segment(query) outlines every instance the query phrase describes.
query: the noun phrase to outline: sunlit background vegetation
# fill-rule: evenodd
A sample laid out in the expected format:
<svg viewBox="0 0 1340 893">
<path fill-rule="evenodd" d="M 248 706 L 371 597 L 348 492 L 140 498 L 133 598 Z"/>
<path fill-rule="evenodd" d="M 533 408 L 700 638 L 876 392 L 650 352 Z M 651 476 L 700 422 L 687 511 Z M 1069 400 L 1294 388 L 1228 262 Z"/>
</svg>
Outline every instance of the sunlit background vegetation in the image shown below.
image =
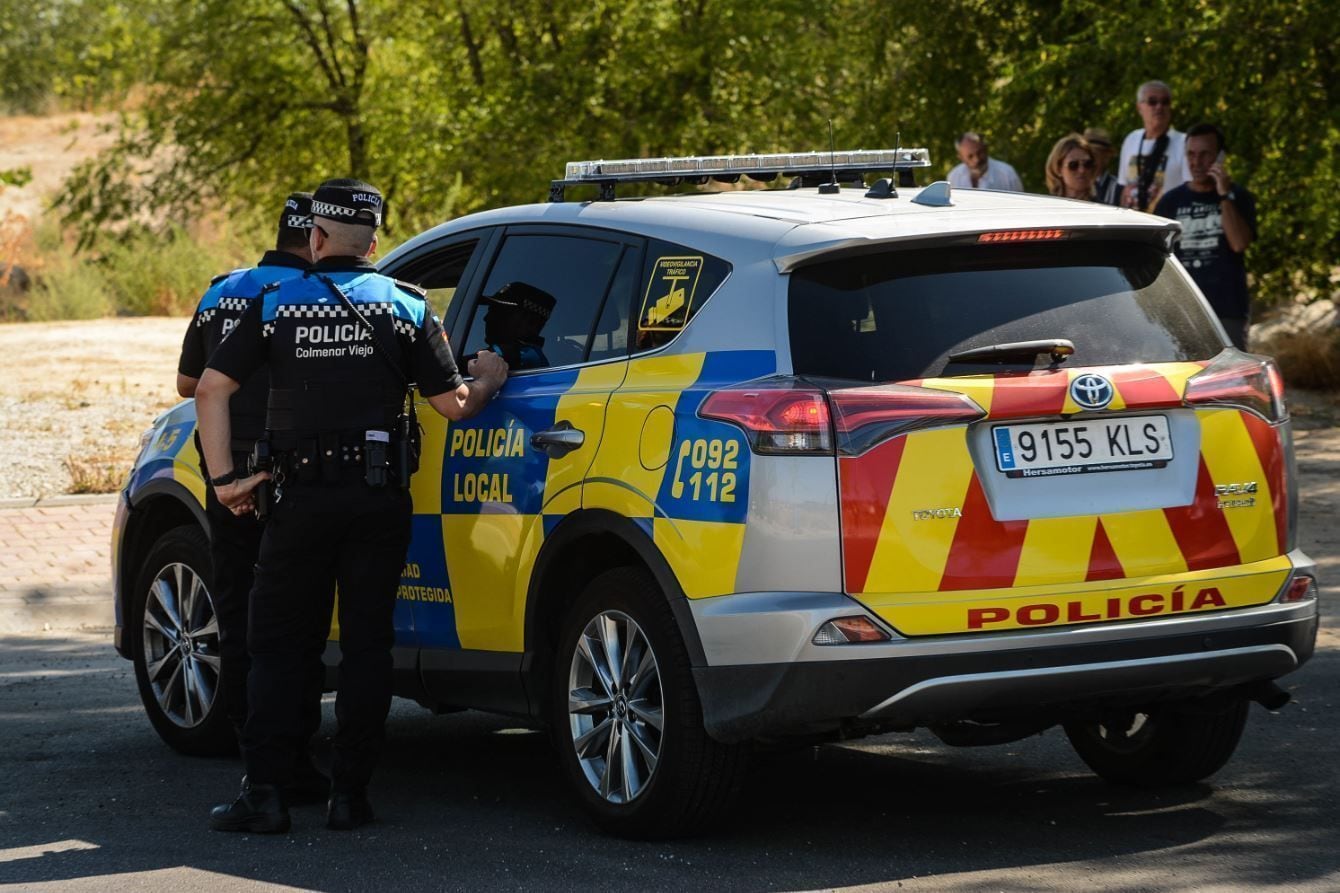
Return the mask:
<svg viewBox="0 0 1340 893">
<path fill-rule="evenodd" d="M 1164 78 L 1174 89 L 1176 127 L 1214 120 L 1229 134 L 1232 174 L 1258 195 L 1262 235 L 1248 256 L 1257 299 L 1262 305 L 1332 293 L 1340 246 L 1340 17 L 1326 0 L 1126 0 L 943 0 L 891 3 L 872 0 L 580 0 L 0 0 L 0 110 L 10 115 L 79 111 L 111 112 L 115 138 L 69 177 L 41 218 L 0 238 L 0 267 L 20 256 L 41 272 L 27 296 L 0 306 L 9 319 L 187 312 L 212 273 L 253 261 L 270 236 L 282 194 L 335 175 L 367 178 L 389 196 L 388 242 L 455 215 L 510 203 L 541 201 L 567 159 L 826 148 L 830 118 L 842 147 L 928 146 L 939 177 L 954 163 L 953 138 L 965 128 L 986 133 L 994 155 L 1014 163 L 1030 190 L 1044 192 L 1043 162 L 1054 140 L 1070 131 L 1103 125 L 1118 139 L 1138 124 L 1133 92 L 1144 79 Z M 23 169 L 0 170 L 0 190 L 22 186 Z"/>
</svg>

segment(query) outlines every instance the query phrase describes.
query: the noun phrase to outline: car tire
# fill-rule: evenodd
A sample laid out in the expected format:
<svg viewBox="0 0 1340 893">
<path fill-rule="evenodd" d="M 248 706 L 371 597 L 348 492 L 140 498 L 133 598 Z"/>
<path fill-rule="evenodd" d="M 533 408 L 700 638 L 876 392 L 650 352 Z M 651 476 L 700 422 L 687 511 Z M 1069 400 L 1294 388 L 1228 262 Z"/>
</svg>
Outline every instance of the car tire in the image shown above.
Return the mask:
<svg viewBox="0 0 1340 893">
<path fill-rule="evenodd" d="M 165 532 L 152 546 L 136 577 L 131 618 L 133 661 L 139 692 L 149 720 L 163 741 L 180 753 L 199 756 L 237 755 L 238 743 L 225 711 L 219 666 L 218 627 L 209 590 L 213 577 L 209 546 L 205 534 L 196 526 L 182 526 Z"/>
<path fill-rule="evenodd" d="M 555 657 L 551 704 L 554 736 L 565 772 L 586 809 L 603 832 L 632 839 L 661 839 L 707 832 L 726 814 L 738 795 L 747 757 L 747 746 L 722 744 L 707 735 L 686 649 L 668 601 L 649 573 L 640 568 L 622 567 L 602 573 L 585 588 L 563 621 Z M 609 660 L 611 652 L 628 660 Z"/>
<path fill-rule="evenodd" d="M 1171 786 L 1198 782 L 1217 772 L 1234 753 L 1244 729 L 1250 703 L 1244 698 L 1234 697 L 1226 700 L 1183 701 L 1149 707 L 1146 711 L 1127 711 L 1100 719 L 1068 722 L 1064 727 L 1073 748 L 1094 773 L 1110 782 L 1141 787 Z"/>
</svg>

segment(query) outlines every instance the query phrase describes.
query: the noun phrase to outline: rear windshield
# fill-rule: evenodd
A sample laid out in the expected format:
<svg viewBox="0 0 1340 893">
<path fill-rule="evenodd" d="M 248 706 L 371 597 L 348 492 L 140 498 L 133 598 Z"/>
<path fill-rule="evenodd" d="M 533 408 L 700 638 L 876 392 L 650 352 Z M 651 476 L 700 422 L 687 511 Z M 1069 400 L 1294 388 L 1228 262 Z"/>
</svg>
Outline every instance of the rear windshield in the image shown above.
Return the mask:
<svg viewBox="0 0 1340 893">
<path fill-rule="evenodd" d="M 1017 357 L 1003 363 L 948 362 L 949 354 L 987 345 L 1052 338 L 1070 339 L 1076 347 L 1066 366 L 1202 360 L 1215 356 L 1224 346 L 1202 302 L 1157 247 L 1133 242 L 1074 242 L 1063 245 L 958 246 L 892 252 L 831 261 L 798 270 L 791 275 L 789 319 L 793 363 L 798 374 L 864 381 L 895 381 L 936 376 L 1033 369 L 1048 360 Z"/>
</svg>

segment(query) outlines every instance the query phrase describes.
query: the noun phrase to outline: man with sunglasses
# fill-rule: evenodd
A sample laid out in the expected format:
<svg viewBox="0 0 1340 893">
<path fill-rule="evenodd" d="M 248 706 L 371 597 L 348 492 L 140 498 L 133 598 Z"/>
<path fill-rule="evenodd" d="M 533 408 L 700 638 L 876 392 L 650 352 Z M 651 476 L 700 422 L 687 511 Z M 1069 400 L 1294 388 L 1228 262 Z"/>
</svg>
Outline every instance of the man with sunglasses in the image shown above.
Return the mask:
<svg viewBox="0 0 1340 893">
<path fill-rule="evenodd" d="M 263 535 L 251 599 L 249 711 L 243 738 L 247 773 L 236 801 L 214 808 L 210 827 L 224 832 L 283 833 L 291 826 L 283 789 L 290 780 L 308 696 L 303 681 L 321 668 L 337 586 L 340 660 L 328 828 L 348 831 L 374 819 L 366 791 L 382 744 L 392 693 L 393 608 L 410 538 L 412 506 L 408 486 L 418 452 L 412 386 L 444 417 L 457 422 L 479 413 L 506 380 L 507 363 L 486 350 L 468 364 L 474 381 L 464 382 L 438 320 L 427 308 L 422 289 L 380 275 L 370 261 L 384 209 L 380 191 L 359 180 L 337 179 L 323 182 L 312 197 L 311 269 L 264 291 L 212 358 L 196 391 L 201 437 L 218 500 L 238 514 L 252 509 L 257 484 L 270 479 L 274 504 Z M 266 431 L 274 468 L 242 479 L 229 454 L 228 397 L 262 364 L 270 368 Z"/>
<path fill-rule="evenodd" d="M 1137 108 L 1144 125 L 1129 133 L 1122 144 L 1118 169 L 1118 181 L 1122 187 L 1122 206 L 1151 212 L 1161 195 L 1186 182 L 1185 151 L 1185 135 L 1172 127 L 1172 104 L 1170 87 L 1162 81 L 1148 81 L 1137 89 Z"/>
</svg>

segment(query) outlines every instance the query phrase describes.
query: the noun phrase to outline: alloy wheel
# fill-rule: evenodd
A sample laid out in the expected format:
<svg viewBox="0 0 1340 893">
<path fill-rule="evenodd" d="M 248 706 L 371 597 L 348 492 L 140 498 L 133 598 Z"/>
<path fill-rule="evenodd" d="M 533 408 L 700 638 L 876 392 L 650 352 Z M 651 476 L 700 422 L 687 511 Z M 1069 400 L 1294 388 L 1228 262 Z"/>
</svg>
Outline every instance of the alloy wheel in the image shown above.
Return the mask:
<svg viewBox="0 0 1340 893">
<path fill-rule="evenodd" d="M 156 575 L 147 592 L 143 619 L 142 642 L 147 679 L 163 715 L 179 727 L 192 729 L 208 717 L 218 690 L 220 669 L 218 625 L 211 599 L 204 582 L 189 565 L 174 562 L 166 566 Z"/>
<path fill-rule="evenodd" d="M 642 628 L 629 615 L 613 610 L 600 613 L 587 624 L 578 638 L 571 660 L 568 689 L 568 711 L 572 742 L 582 772 L 601 797 L 611 803 L 630 803 L 648 787 L 660 761 L 663 741 L 664 709 L 659 666 L 650 642 Z"/>
</svg>

